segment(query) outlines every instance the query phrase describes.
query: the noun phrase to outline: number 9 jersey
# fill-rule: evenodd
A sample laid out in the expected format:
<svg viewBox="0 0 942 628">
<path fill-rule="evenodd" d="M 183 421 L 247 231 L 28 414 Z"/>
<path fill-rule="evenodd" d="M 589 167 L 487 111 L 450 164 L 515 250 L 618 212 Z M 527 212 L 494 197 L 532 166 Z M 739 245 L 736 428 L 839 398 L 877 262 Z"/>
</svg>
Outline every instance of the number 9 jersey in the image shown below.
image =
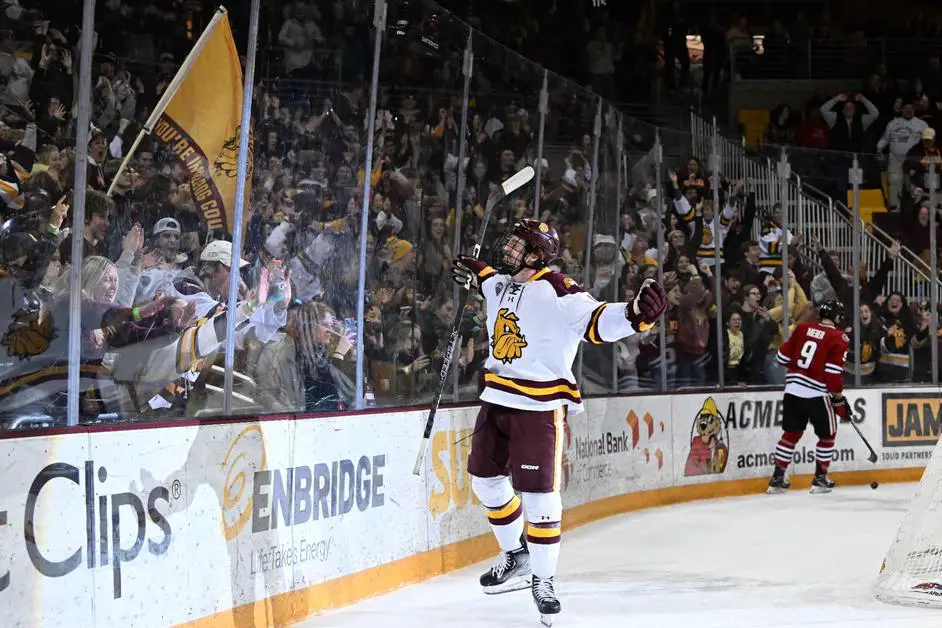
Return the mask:
<svg viewBox="0 0 942 628">
<path fill-rule="evenodd" d="M 805 323 L 798 325 L 788 339 L 780 348 L 776 357 L 778 362 L 787 368 L 785 379 L 785 393 L 804 398 L 814 398 L 843 392 L 843 371 L 849 344 L 848 336 L 844 332 L 826 323 Z"/>
</svg>

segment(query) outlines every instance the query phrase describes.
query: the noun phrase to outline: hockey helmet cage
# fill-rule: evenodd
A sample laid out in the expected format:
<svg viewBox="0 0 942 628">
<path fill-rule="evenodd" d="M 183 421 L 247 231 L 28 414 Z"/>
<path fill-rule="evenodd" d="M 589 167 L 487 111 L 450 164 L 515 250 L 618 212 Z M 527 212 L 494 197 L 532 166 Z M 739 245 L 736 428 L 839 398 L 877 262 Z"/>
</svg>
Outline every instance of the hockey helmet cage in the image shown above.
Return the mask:
<svg viewBox="0 0 942 628">
<path fill-rule="evenodd" d="M 827 319 L 833 321 L 835 325 L 841 325 L 845 315 L 844 305 L 840 301 L 832 300 L 828 300 L 821 304 L 818 309 L 818 321 Z"/>
</svg>

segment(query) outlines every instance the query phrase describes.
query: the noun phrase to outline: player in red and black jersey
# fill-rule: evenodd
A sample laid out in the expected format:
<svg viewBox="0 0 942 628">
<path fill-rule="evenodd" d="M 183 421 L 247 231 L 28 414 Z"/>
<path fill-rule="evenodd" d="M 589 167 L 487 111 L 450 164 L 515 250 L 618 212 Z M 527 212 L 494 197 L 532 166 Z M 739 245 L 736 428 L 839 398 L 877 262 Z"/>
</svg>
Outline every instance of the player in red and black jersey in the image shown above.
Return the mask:
<svg viewBox="0 0 942 628">
<path fill-rule="evenodd" d="M 787 368 L 782 422 L 783 434 L 774 451 L 775 469 L 767 492 L 771 494 L 784 492 L 789 486 L 785 473 L 794 455 L 795 448 L 810 421 L 819 439 L 815 450 L 816 468 L 811 493 L 829 492 L 835 484 L 826 476 L 833 456 L 838 417 L 843 421 L 850 421 L 849 407 L 843 395 L 843 369 L 850 340 L 840 328 L 844 315 L 844 305 L 837 301 L 827 301 L 818 310 L 818 322 L 798 325 L 794 332 L 778 351 L 777 360 Z"/>
</svg>

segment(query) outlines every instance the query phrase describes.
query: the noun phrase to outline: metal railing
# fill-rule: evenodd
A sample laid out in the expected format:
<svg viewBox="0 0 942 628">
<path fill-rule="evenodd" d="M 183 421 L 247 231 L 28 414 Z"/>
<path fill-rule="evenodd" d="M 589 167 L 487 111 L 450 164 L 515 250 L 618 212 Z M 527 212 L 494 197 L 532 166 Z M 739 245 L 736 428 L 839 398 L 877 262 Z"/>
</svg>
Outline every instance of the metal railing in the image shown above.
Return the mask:
<svg viewBox="0 0 942 628">
<path fill-rule="evenodd" d="M 795 232 L 807 238 L 815 236 L 826 250 L 836 251 L 844 262 L 851 258 L 854 246 L 855 232 L 861 243 L 861 259 L 872 273 L 886 260 L 888 247 L 893 243 L 893 238 L 877 226 L 862 220 L 853 228 L 853 211 L 816 188 L 802 182 L 800 176 L 793 173 L 787 185 L 789 222 Z M 729 178 L 753 181 L 759 209 L 768 209 L 781 200 L 779 176 L 775 166 L 768 157 L 751 155 L 745 150 L 743 141 L 737 142 L 718 134 L 718 149 L 720 156 L 722 173 Z M 886 291 L 899 291 L 910 299 L 924 299 L 929 276 L 916 254 L 904 246 L 887 281 Z M 699 155 L 708 155 L 711 149 L 716 120 L 709 121 L 691 111 L 691 126 L 695 152 Z M 754 227 L 758 238 L 760 226 L 758 221 Z"/>
</svg>

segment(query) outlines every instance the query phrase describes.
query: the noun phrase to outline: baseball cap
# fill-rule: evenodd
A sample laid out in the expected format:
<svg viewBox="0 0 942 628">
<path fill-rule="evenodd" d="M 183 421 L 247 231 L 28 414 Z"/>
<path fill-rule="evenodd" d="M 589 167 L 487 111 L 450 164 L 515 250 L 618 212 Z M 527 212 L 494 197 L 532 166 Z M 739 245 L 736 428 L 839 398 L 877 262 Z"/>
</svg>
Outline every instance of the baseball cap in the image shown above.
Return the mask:
<svg viewBox="0 0 942 628">
<path fill-rule="evenodd" d="M 171 217 L 164 217 L 157 221 L 153 229 L 153 235 L 158 235 L 164 232 L 170 231 L 179 234 L 181 233 L 181 228 L 179 222 L 175 219 Z"/>
<path fill-rule="evenodd" d="M 232 246 L 231 242 L 224 240 L 214 240 L 205 246 L 200 255 L 200 262 L 218 262 L 228 267 L 230 266 L 232 253 Z M 239 268 L 243 268 L 250 263 L 240 258 Z"/>
<path fill-rule="evenodd" d="M 936 138 L 936 133 L 934 129 L 928 126 L 922 133 L 922 140 L 932 140 Z"/>
</svg>

